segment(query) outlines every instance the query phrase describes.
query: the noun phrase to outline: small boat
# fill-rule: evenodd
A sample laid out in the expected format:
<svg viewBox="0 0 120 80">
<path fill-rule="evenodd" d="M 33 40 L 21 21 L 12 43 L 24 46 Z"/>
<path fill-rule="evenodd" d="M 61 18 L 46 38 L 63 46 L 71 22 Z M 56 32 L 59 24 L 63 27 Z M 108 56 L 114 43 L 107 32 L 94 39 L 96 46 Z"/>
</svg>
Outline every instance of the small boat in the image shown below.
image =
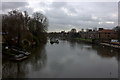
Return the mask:
<svg viewBox="0 0 120 80">
<path fill-rule="evenodd" d="M 13 48 L 14 47 L 10 48 L 7 47 L 9 46 L 5 47 L 5 49 L 10 51 L 10 52 L 9 54 L 6 50 L 4 53 L 4 54 L 8 55 L 9 59 L 12 60 L 16 61 L 20 61 L 24 59 L 29 58 L 27 57 L 31 54 L 29 52 L 25 51 L 23 51 L 22 49 L 16 48 L 15 47 Z"/>
<path fill-rule="evenodd" d="M 51 44 L 55 43 L 59 43 L 60 42 L 56 39 L 52 38 L 51 40 L 50 38 L 50 42 Z"/>
<path fill-rule="evenodd" d="M 54 40 L 54 43 L 59 43 L 59 41 L 58 40 Z"/>
<path fill-rule="evenodd" d="M 30 55 L 30 53 L 25 51 L 19 50 L 12 48 L 12 52 L 13 51 L 20 54 L 24 54 L 26 56 Z"/>
<path fill-rule="evenodd" d="M 24 54 L 18 54 L 20 55 L 15 55 L 15 56 L 11 58 L 11 60 L 18 61 L 20 61 L 25 59 L 29 56 L 25 56 Z"/>
<path fill-rule="evenodd" d="M 25 56 L 21 58 L 17 58 L 14 60 L 19 61 L 20 61 L 27 58 L 27 56 Z"/>
</svg>

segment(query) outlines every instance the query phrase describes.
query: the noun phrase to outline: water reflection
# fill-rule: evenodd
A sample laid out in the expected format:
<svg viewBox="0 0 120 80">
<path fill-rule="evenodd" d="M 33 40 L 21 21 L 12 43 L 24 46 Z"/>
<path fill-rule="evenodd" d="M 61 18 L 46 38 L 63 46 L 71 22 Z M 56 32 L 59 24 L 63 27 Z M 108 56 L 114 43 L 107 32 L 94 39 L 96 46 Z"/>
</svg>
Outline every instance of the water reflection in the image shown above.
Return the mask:
<svg viewBox="0 0 120 80">
<path fill-rule="evenodd" d="M 3 71 L 2 76 L 4 78 L 23 78 L 27 76 L 25 75 L 31 71 L 35 71 L 39 70 L 45 66 L 46 65 L 47 57 L 45 47 L 45 45 L 42 45 L 38 47 L 33 49 L 32 53 L 27 60 L 25 60 L 21 62 L 17 62 L 7 61 L 3 60 L 2 68 L 3 66 L 2 73 Z"/>
<path fill-rule="evenodd" d="M 3 60 L 3 77 L 6 78 L 16 78 L 20 77 L 27 78 L 96 78 L 108 78 L 113 77 L 111 78 L 116 78 L 118 73 L 118 66 L 119 54 L 118 56 L 119 50 L 113 49 L 108 47 L 104 47 L 87 43 L 76 41 L 60 41 L 60 43 L 58 44 L 50 44 L 48 41 L 47 45 L 44 45 L 40 47 L 34 49 L 32 53 L 33 53 L 28 59 L 22 62 L 19 62 L 17 63 Z"/>
<path fill-rule="evenodd" d="M 108 57 L 109 58 L 116 57 L 116 59 L 120 58 L 120 54 L 119 56 L 118 54 L 120 51 L 119 49 L 117 49 L 109 47 L 102 46 L 94 44 L 92 44 L 84 42 L 74 41 L 76 40 L 72 41 L 74 40 L 70 41 L 69 41 L 71 49 L 72 47 L 73 49 L 76 45 L 77 43 L 77 47 L 79 47 L 81 51 L 83 49 L 91 51 L 90 50 L 98 51 L 97 52 L 97 53 L 99 56 L 107 58 Z"/>
<path fill-rule="evenodd" d="M 76 44 L 77 44 L 76 41 L 72 40 L 70 40 L 69 43 L 71 48 L 75 48 Z"/>
<path fill-rule="evenodd" d="M 120 50 L 116 49 L 113 48 L 100 46 L 94 45 L 91 47 L 96 50 L 97 50 L 98 55 L 102 56 L 100 57 L 104 57 L 107 58 L 105 57 L 109 58 L 116 57 L 117 59 L 118 55 L 118 51 Z"/>
<path fill-rule="evenodd" d="M 78 63 L 80 65 L 86 65 L 81 67 L 85 67 L 81 70 L 81 68 L 78 68 L 82 71 L 81 72 L 83 71 L 83 72 L 84 73 L 80 75 L 82 75 L 84 76 L 79 76 L 81 77 L 85 78 L 84 77 L 90 78 L 93 77 L 91 78 L 95 77 L 99 78 L 100 77 L 104 78 L 107 77 L 107 78 L 112 77 L 118 77 L 118 66 L 119 68 L 118 62 L 120 58 L 120 55 L 118 55 L 120 51 L 120 50 L 111 48 L 109 47 L 98 46 L 98 45 L 86 43 L 77 41 L 70 41 L 68 42 L 72 43 L 72 47 L 70 44 L 71 49 L 72 48 L 74 47 L 75 48 L 74 53 L 72 50 L 72 53 L 77 54 L 78 57 L 79 55 L 79 60 L 84 62 L 80 62 L 80 64 Z M 89 68 L 84 68 L 87 66 Z M 85 75 L 83 75 L 83 74 L 87 74 Z M 77 42 L 77 45 L 76 43 Z M 85 70 L 85 73 L 84 71 Z M 101 71 L 102 70 L 104 71 Z M 92 74 L 89 74 L 90 73 Z"/>
</svg>

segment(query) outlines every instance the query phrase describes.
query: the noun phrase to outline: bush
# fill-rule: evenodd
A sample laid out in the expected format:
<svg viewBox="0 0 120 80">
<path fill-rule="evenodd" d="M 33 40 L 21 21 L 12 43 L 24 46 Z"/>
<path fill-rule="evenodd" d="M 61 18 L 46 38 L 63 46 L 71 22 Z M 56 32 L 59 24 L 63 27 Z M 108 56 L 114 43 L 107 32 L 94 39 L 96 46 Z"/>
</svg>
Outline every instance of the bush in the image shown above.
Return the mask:
<svg viewBox="0 0 120 80">
<path fill-rule="evenodd" d="M 27 39 L 23 39 L 22 41 L 22 45 L 20 45 L 24 48 L 22 49 L 26 49 L 31 46 L 31 42 Z"/>
<path fill-rule="evenodd" d="M 32 45 L 34 45 L 38 46 L 39 44 L 39 39 L 35 36 L 33 36 L 33 41 Z"/>
</svg>

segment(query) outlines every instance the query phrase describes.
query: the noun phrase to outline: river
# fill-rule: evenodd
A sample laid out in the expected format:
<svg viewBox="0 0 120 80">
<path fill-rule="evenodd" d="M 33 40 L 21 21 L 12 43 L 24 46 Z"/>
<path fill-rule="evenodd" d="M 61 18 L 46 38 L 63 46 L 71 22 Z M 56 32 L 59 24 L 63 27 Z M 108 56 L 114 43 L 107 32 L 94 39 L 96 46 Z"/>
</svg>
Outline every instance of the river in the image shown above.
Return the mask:
<svg viewBox="0 0 120 80">
<path fill-rule="evenodd" d="M 46 45 L 42 45 L 41 47 L 35 48 L 29 58 L 23 61 L 19 62 L 15 62 L 7 60 L 3 60 L 3 64 L 2 73 L 3 78 L 117 78 L 118 76 L 118 62 L 119 60 L 118 55 L 119 51 L 118 50 L 107 47 L 100 46 L 86 43 L 74 41 L 60 41 L 59 44 L 50 44 L 49 41 L 48 42 Z"/>
</svg>

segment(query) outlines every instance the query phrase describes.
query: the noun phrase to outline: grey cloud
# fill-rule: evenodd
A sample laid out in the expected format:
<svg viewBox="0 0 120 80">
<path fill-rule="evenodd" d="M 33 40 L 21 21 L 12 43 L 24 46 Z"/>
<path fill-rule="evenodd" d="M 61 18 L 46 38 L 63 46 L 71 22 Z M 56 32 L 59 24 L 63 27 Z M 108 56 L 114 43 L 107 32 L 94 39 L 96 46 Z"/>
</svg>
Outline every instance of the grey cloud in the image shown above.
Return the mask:
<svg viewBox="0 0 120 80">
<path fill-rule="evenodd" d="M 49 27 L 49 31 L 62 30 L 67 30 L 73 27 L 78 28 L 76 29 L 86 28 L 101 27 L 108 28 L 112 28 L 116 26 L 117 24 L 117 16 L 115 17 L 111 16 L 114 14 L 117 15 L 118 8 L 117 7 L 117 2 L 82 2 L 84 3 L 80 2 L 52 2 L 51 4 L 43 2 L 42 2 L 32 5 L 32 7 L 30 8 L 24 7 L 28 4 L 26 3 L 22 3 L 18 2 L 20 3 L 10 3 L 12 4 L 8 3 L 4 3 L 3 8 L 4 9 L 12 9 L 20 7 L 21 10 L 25 10 L 29 12 L 28 13 L 32 14 L 34 9 L 37 8 L 44 10 L 45 14 L 44 12 L 43 14 L 48 17 L 50 26 Z M 115 22 L 115 24 L 110 24 L 104 23 L 99 25 L 98 23 L 102 21 L 102 22 L 111 21 Z M 71 13 L 71 14 L 75 14 L 75 16 L 67 15 Z M 62 9 L 64 8 L 69 12 L 66 12 Z M 50 8 L 50 10 L 49 10 L 45 8 Z M 97 18 L 92 18 L 95 17 Z M 72 26 L 69 26 L 70 25 Z"/>
<path fill-rule="evenodd" d="M 32 15 L 33 13 L 33 8 L 26 7 L 22 7 L 21 6 L 20 11 L 27 11 L 29 15 Z"/>
<path fill-rule="evenodd" d="M 9 10 L 11 10 L 19 8 L 20 11 L 26 11 L 29 12 L 27 13 L 31 15 L 32 13 L 33 15 L 33 8 L 29 7 L 28 6 L 27 8 L 28 4 L 27 2 L 3 2 L 2 5 L 2 12 L 4 13 L 8 13 Z"/>
<path fill-rule="evenodd" d="M 67 5 L 67 3 L 65 2 L 54 2 L 51 4 L 53 8 L 60 8 Z"/>
<path fill-rule="evenodd" d="M 11 9 L 15 9 L 21 7 L 23 7 L 29 4 L 26 2 L 2 2 L 2 10 Z"/>
<path fill-rule="evenodd" d="M 55 9 L 46 13 L 49 13 L 45 15 L 48 15 L 50 20 L 51 20 L 51 24 L 55 23 L 57 24 L 72 25 L 77 27 L 78 28 L 86 28 L 101 27 L 112 28 L 116 26 L 117 24 L 117 17 L 112 17 L 112 14 L 116 14 L 117 12 L 117 3 L 112 2 L 110 3 L 104 2 L 106 3 L 101 2 L 97 3 L 92 2 L 94 3 L 70 3 L 70 6 L 68 2 L 67 5 L 61 6 L 61 7 L 65 7 L 67 9 L 72 13 L 74 13 L 78 15 L 76 16 L 69 16 L 63 11 L 59 9 L 60 10 L 57 10 Z M 100 25 L 97 23 L 101 21 L 105 22 L 108 21 L 112 21 L 116 23 L 114 24 L 108 24 L 104 23 Z M 94 19 L 92 17 L 93 14 L 96 17 L 98 18 Z M 68 26 L 64 26 L 65 28 Z M 53 14 L 49 14 L 52 13 L 53 12 Z"/>
<path fill-rule="evenodd" d="M 43 2 L 38 3 L 41 4 L 37 6 L 46 6 L 46 4 L 47 3 Z"/>
</svg>

